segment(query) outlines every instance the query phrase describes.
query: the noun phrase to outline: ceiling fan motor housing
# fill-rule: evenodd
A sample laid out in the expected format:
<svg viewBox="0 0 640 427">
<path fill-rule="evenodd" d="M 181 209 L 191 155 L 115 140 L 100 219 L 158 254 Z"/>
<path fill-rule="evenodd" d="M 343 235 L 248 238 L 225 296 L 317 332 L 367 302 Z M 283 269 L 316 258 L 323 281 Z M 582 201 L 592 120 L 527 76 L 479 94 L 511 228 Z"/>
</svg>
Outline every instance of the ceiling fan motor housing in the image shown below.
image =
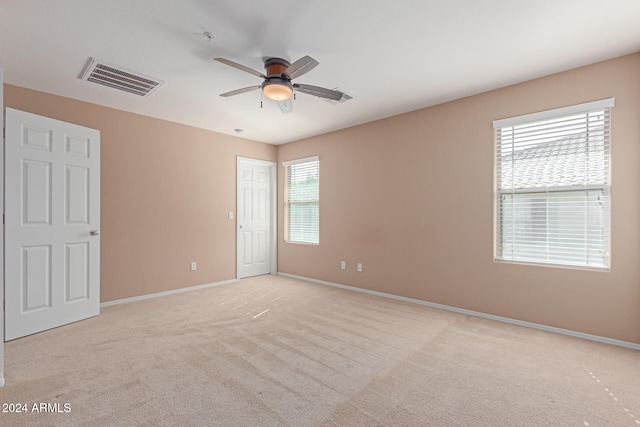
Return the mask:
<svg viewBox="0 0 640 427">
<path fill-rule="evenodd" d="M 266 78 L 262 85 L 263 93 L 270 99 L 277 101 L 284 101 L 290 99 L 293 93 L 293 87 L 289 77 L 284 73 L 291 63 L 281 58 L 270 58 L 264 61 L 264 67 L 266 71 Z"/>
<path fill-rule="evenodd" d="M 289 62 L 283 59 L 279 58 L 269 58 L 264 61 L 264 69 L 265 67 L 267 77 L 278 76 L 284 76 L 285 70 L 290 66 Z"/>
</svg>

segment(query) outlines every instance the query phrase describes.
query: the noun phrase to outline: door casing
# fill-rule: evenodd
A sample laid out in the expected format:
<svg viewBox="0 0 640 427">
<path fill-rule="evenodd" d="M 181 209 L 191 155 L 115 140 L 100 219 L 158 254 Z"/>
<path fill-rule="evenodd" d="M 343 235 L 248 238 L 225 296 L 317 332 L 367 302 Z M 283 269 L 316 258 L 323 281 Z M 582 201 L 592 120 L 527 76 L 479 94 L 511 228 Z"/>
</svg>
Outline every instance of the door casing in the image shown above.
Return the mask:
<svg viewBox="0 0 640 427">
<path fill-rule="evenodd" d="M 2 207 L 2 227 L 0 227 L 0 277 L 2 281 L 2 285 L 0 287 L 0 301 L 4 302 L 4 211 L 5 210 L 4 203 L 4 115 L 3 92 L 3 69 L 0 67 L 0 127 L 2 130 L 2 135 L 0 149 L 0 204 Z M 4 303 L 0 304 L 0 388 L 5 384 L 4 375 Z"/>
</svg>

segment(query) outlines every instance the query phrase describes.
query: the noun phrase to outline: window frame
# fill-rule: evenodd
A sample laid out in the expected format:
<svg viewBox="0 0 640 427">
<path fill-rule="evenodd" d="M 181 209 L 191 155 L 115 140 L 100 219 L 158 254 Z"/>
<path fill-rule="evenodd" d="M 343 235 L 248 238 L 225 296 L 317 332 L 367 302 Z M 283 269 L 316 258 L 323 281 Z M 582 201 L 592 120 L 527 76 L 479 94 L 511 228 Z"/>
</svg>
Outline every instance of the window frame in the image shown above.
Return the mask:
<svg viewBox="0 0 640 427">
<path fill-rule="evenodd" d="M 284 240 L 287 243 L 313 245 L 319 245 L 320 239 L 320 159 L 318 155 L 290 160 L 283 162 L 284 172 Z M 316 189 L 317 198 L 303 198 L 296 200 L 290 200 L 291 194 L 289 186 L 290 175 L 292 166 L 293 167 L 306 165 L 310 163 L 316 163 L 316 168 L 317 190 Z M 291 208 L 295 205 L 308 205 L 315 206 L 315 219 L 312 224 L 312 228 L 316 228 L 310 232 L 315 233 L 314 238 L 310 239 L 297 239 L 291 236 L 291 226 L 290 222 Z M 306 224 L 304 223 L 299 225 L 303 229 Z M 309 230 L 303 230 L 301 233 L 304 234 Z"/>
<path fill-rule="evenodd" d="M 494 252 L 494 261 L 499 262 L 540 265 L 555 267 L 609 271 L 611 267 L 611 142 L 611 110 L 615 104 L 615 98 L 601 100 L 493 121 L 494 135 Z M 603 120 L 603 153 L 604 183 L 586 182 L 582 185 L 531 187 L 524 186 L 516 188 L 504 186 L 500 188 L 501 175 L 503 166 L 501 153 L 505 147 L 516 146 L 512 135 L 510 143 L 504 144 L 500 131 L 518 126 L 539 124 L 541 127 L 546 120 L 560 120 L 576 115 L 587 114 L 603 110 L 608 120 Z M 545 217 L 552 214 L 549 201 L 557 196 L 569 198 L 571 192 L 582 192 L 585 211 L 581 217 L 585 230 L 590 226 L 590 221 L 593 217 L 587 212 L 592 192 L 599 192 L 596 200 L 603 200 L 603 217 L 602 221 L 603 235 L 602 241 L 603 252 L 596 262 L 590 260 L 589 254 L 580 262 L 570 262 L 566 260 L 571 251 L 545 260 L 537 260 L 530 257 L 515 255 L 515 244 L 525 246 L 526 242 L 520 241 L 515 237 L 515 222 L 512 216 L 511 241 L 504 241 L 504 225 L 508 220 L 503 219 L 504 197 L 510 197 L 514 204 L 517 196 L 526 200 L 528 193 L 532 196 L 543 194 L 545 203 Z M 549 242 L 553 237 L 564 239 L 554 235 L 554 231 L 548 225 L 544 227 L 547 249 L 554 249 Z M 510 244 L 514 245 L 511 254 L 505 254 L 502 249 Z M 582 246 L 586 254 L 591 248 L 586 238 Z M 565 212 L 561 212 L 562 220 L 566 220 L 570 216 Z M 534 201 L 532 197 L 529 201 L 533 205 Z M 520 211 L 526 214 L 526 210 Z M 601 264 L 597 265 L 601 259 Z"/>
</svg>

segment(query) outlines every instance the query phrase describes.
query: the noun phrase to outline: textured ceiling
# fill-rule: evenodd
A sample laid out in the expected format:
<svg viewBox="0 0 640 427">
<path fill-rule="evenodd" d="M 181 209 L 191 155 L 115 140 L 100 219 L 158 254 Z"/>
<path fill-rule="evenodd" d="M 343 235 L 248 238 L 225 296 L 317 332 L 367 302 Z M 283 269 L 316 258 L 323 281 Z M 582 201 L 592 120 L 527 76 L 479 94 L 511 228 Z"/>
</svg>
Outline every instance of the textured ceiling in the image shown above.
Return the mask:
<svg viewBox="0 0 640 427">
<path fill-rule="evenodd" d="M 611 58 L 640 51 L 640 0 L 462 0 L 458 1 L 410 0 L 275 0 L 269 1 L 245 0 L 0 0 L 0 63 L 7 83 L 233 135 L 236 128 L 245 130 L 239 136 L 268 143 L 279 144 L 367 122 Z M 316 97 L 298 93 L 291 113 L 282 115 L 276 103 L 265 99 L 262 108 L 259 90 L 224 99 L 218 94 L 261 83 L 261 79 L 212 60 L 220 56 L 263 72 L 262 57 L 277 56 L 293 61 L 307 54 L 321 63 L 295 82 L 342 89 L 354 99 L 336 106 Z M 140 97 L 79 79 L 92 56 L 165 81 L 165 85 L 148 97 Z M 211 41 L 202 35 L 207 31 L 215 36 Z"/>
</svg>

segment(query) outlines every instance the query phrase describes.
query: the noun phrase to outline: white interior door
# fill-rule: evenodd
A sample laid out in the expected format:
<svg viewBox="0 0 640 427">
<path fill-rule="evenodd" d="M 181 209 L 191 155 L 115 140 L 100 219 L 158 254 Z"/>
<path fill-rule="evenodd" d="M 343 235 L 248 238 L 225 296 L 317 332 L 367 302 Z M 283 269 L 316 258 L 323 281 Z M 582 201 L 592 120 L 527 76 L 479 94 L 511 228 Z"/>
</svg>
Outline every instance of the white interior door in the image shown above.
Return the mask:
<svg viewBox="0 0 640 427">
<path fill-rule="evenodd" d="M 100 135 L 99 131 L 7 108 L 6 113 L 5 174 L 5 340 L 9 340 L 73 322 L 99 314 L 100 292 L 99 284 L 100 270 Z"/>
<path fill-rule="evenodd" d="M 271 198 L 275 195 L 272 187 L 275 182 L 275 163 L 242 158 L 238 158 L 237 169 L 237 271 L 238 278 L 242 278 L 271 273 L 275 273 L 275 259 L 274 236 L 275 226 L 272 225 L 274 202 Z"/>
</svg>

